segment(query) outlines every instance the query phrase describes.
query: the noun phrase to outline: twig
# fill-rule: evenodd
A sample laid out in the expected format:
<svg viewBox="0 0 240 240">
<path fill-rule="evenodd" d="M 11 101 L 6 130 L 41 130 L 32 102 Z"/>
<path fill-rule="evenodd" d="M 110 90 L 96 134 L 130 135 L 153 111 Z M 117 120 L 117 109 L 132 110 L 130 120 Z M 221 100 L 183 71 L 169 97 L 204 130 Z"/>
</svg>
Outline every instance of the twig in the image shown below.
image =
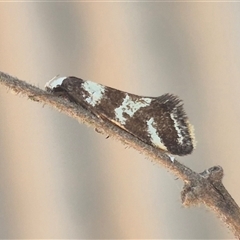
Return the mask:
<svg viewBox="0 0 240 240">
<path fill-rule="evenodd" d="M 120 141 L 125 144 L 134 148 L 157 163 L 166 168 L 176 176 L 184 181 L 184 186 L 181 194 L 183 205 L 188 206 L 203 204 L 208 207 L 216 213 L 218 217 L 222 220 L 238 239 L 240 238 L 240 210 L 238 206 L 222 184 L 223 173 L 223 169 L 219 166 L 212 167 L 202 173 L 197 173 L 188 168 L 176 160 L 172 161 L 172 158 L 166 153 L 160 150 L 150 146 L 118 127 L 97 117 L 89 111 L 67 100 L 56 96 L 29 84 L 16 78 L 0 72 L 0 83 L 9 88 L 16 93 L 27 96 L 31 100 L 50 105 L 51 106 L 66 114 L 82 123 L 86 124 L 96 129 L 97 131 L 112 137 Z"/>
</svg>

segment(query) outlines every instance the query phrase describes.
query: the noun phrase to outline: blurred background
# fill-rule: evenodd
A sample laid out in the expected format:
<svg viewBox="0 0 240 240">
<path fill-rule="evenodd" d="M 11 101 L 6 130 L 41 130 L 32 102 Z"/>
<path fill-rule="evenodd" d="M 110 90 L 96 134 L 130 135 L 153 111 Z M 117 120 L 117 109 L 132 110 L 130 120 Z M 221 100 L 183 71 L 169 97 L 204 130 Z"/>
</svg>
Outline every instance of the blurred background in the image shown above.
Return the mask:
<svg viewBox="0 0 240 240">
<path fill-rule="evenodd" d="M 200 172 L 215 165 L 221 165 L 225 172 L 224 183 L 236 202 L 240 203 L 239 181 L 240 127 L 239 121 L 240 115 L 239 97 L 240 93 L 240 7 L 239 3 L 128 2 L 102 3 L 98 2 L 46 3 L 6 3 L 0 2 L 0 70 L 43 88 L 46 82 L 56 75 L 66 76 L 72 75 L 140 95 L 159 96 L 167 92 L 177 94 L 184 102 L 185 109 L 196 130 L 197 148 L 192 155 L 177 159 L 195 171 Z M 232 234 L 212 212 L 202 206 L 186 209 L 181 206 L 180 193 L 183 183 L 163 168 L 153 163 L 134 150 L 130 149 L 111 139 L 104 136 L 47 106 L 29 100 L 25 97 L 13 95 L 8 89 L 0 85 L 0 238 L 122 238 L 156 238 L 181 239 L 200 238 L 204 239 L 233 238 Z"/>
</svg>

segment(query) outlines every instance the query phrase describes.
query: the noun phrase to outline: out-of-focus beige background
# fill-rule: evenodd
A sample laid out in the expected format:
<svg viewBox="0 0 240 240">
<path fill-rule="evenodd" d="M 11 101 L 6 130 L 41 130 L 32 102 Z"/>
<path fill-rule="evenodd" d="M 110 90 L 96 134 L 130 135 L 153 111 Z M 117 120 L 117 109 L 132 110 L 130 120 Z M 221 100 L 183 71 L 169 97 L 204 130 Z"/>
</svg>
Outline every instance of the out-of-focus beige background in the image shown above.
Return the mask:
<svg viewBox="0 0 240 240">
<path fill-rule="evenodd" d="M 240 3 L 135 3 L 88 3 L 0 3 L 0 70 L 10 74 L 42 88 L 49 79 L 59 74 L 63 76 L 72 75 L 87 79 L 136 94 L 158 96 L 168 92 L 179 95 L 184 101 L 186 111 L 195 128 L 198 142 L 197 148 L 192 155 L 178 159 L 194 170 L 200 172 L 214 165 L 221 165 L 225 172 L 224 183 L 236 201 L 240 204 L 240 165 L 239 161 L 240 147 L 240 11 Z M 50 108 L 13 94 L 0 85 L 0 238 L 160 238 L 181 239 L 200 238 L 204 239 L 231 238 L 231 234 L 212 212 L 203 207 L 186 209 L 181 206 L 180 194 L 182 182 L 132 149 L 127 149 L 118 142 L 108 139 L 74 120 Z"/>
</svg>

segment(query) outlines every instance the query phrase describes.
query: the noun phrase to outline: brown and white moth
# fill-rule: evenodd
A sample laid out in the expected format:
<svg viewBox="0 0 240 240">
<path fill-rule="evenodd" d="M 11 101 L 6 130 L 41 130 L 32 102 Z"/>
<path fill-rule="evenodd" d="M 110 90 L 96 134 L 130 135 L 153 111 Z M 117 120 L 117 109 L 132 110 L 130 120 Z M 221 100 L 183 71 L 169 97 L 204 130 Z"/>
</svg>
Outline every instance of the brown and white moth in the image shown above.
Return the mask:
<svg viewBox="0 0 240 240">
<path fill-rule="evenodd" d="M 141 96 L 125 92 L 90 81 L 83 80 L 79 78 L 70 76 L 72 77 L 56 77 L 49 81 L 45 86 L 46 90 L 55 94 L 64 96 L 78 104 L 88 109 L 101 118 L 107 120 L 120 127 L 144 142 L 169 153 L 180 156 L 190 154 L 193 150 L 195 146 L 194 128 L 189 122 L 184 110 L 182 101 L 176 96 L 168 93 L 158 97 L 149 97 Z"/>
</svg>

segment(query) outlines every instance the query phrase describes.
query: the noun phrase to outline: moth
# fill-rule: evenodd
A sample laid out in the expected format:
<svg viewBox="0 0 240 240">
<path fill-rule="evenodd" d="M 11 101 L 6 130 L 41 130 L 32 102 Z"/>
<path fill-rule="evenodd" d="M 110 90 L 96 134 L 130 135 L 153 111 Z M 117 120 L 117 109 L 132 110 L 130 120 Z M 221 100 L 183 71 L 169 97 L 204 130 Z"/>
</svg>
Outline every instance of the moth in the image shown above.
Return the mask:
<svg viewBox="0 0 240 240">
<path fill-rule="evenodd" d="M 146 143 L 152 146 L 174 155 L 184 156 L 191 153 L 195 147 L 194 127 L 189 122 L 188 118 L 183 108 L 183 103 L 177 96 L 168 93 L 158 97 L 149 97 L 136 95 L 99 84 L 94 82 L 71 76 L 69 77 L 56 77 L 49 81 L 45 86 L 46 90 L 60 96 L 63 96 L 89 110 L 97 116 L 114 124 Z"/>
</svg>

